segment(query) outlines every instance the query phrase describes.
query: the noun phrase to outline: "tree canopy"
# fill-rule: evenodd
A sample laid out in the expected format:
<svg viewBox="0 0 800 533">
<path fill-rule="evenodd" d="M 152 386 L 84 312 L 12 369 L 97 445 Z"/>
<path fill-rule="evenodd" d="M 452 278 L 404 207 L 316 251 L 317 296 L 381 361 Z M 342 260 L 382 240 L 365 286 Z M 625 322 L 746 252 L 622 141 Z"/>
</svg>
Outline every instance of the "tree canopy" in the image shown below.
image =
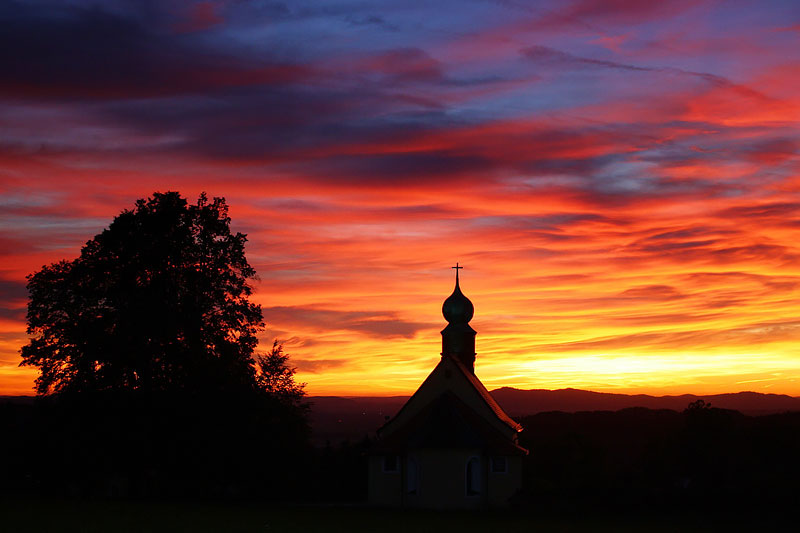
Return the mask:
<svg viewBox="0 0 800 533">
<path fill-rule="evenodd" d="M 76 391 L 118 391 L 169 392 L 191 390 L 258 388 L 267 378 L 260 378 L 253 359 L 257 332 L 264 327 L 260 305 L 250 302 L 251 284 L 257 274 L 245 258 L 245 234 L 231 232 L 227 205 L 223 197 L 209 200 L 204 192 L 193 205 L 176 192 L 165 192 L 137 201 L 133 209 L 121 212 L 106 229 L 85 244 L 77 260 L 56 262 L 28 276 L 29 303 L 27 317 L 30 342 L 21 349 L 22 364 L 39 367 L 41 373 L 36 382 L 37 393 L 43 394 Z"/>
</svg>

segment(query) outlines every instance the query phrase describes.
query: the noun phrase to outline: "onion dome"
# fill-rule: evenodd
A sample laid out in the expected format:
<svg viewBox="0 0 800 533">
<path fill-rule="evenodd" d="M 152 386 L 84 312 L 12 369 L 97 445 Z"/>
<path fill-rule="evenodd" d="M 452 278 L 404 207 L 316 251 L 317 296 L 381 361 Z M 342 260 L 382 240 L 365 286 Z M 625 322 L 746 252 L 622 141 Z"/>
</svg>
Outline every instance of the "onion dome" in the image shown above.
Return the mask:
<svg viewBox="0 0 800 533">
<path fill-rule="evenodd" d="M 452 324 L 467 324 L 473 317 L 474 311 L 474 307 L 472 303 L 461 291 L 459 286 L 458 269 L 462 268 L 457 265 L 452 268 L 456 268 L 456 284 L 453 292 L 444 302 L 442 308 L 442 312 L 445 319 Z"/>
</svg>

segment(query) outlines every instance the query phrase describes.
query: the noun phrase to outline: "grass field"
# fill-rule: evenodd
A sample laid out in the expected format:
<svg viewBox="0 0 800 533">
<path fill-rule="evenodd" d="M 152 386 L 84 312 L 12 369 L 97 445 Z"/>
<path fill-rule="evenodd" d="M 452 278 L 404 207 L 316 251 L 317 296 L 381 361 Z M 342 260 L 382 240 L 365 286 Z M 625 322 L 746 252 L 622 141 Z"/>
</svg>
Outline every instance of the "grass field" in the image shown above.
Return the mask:
<svg viewBox="0 0 800 533">
<path fill-rule="evenodd" d="M 534 531 L 570 532 L 575 531 L 621 532 L 638 531 L 792 531 L 773 518 L 749 514 L 747 519 L 696 514 L 573 516 L 565 514 L 546 517 L 516 512 L 466 512 L 404 511 L 345 506 L 319 506 L 200 503 L 168 503 L 120 502 L 109 503 L 87 502 L 39 502 L 6 500 L 0 504 L 0 531 L 10 533 L 45 532 L 295 532 L 356 533 L 360 532 L 413 533 L 495 533 Z"/>
</svg>

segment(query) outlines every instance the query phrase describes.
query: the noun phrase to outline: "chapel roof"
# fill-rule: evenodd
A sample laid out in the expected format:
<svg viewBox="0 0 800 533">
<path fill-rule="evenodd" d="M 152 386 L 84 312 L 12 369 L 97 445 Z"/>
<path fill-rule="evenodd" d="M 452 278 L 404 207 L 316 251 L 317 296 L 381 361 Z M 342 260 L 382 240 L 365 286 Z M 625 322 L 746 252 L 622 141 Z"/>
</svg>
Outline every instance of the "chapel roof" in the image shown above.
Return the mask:
<svg viewBox="0 0 800 533">
<path fill-rule="evenodd" d="M 525 455 L 529 452 L 512 440 L 507 438 L 491 424 L 472 409 L 452 392 L 445 392 L 418 412 L 397 431 L 379 441 L 373 451 L 378 452 L 399 453 L 410 448 L 443 448 L 466 447 L 484 447 L 493 453 L 504 455 Z"/>
<path fill-rule="evenodd" d="M 442 358 L 433 370 L 395 416 L 383 425 L 377 432 L 381 437 L 396 440 L 398 434 L 407 434 L 410 428 L 420 424 L 426 415 L 443 396 L 451 396 L 459 402 L 459 413 L 467 408 L 472 414 L 461 416 L 462 420 L 480 420 L 479 426 L 487 425 L 493 429 L 495 437 L 500 436 L 515 447 L 516 436 L 523 428 L 505 412 L 474 373 L 475 348 L 474 343 L 475 332 L 468 324 L 474 313 L 473 303 L 460 291 L 458 271 L 461 267 L 456 263 L 456 277 L 455 290 L 443 303 L 443 314 L 450 324 L 442 331 L 443 341 Z"/>
<path fill-rule="evenodd" d="M 416 405 L 418 396 L 422 395 L 426 388 L 435 386 L 434 381 L 442 374 L 446 375 L 453 367 L 461 378 L 466 380 L 470 387 L 476 394 L 479 401 L 487 407 L 492 416 L 501 426 L 506 427 L 516 433 L 521 432 L 523 428 L 521 424 L 514 421 L 502 408 L 478 378 L 464 366 L 462 362 L 455 358 L 449 358 L 443 357 L 440 362 L 394 417 L 383 425 L 378 431 L 379 434 L 394 424 L 399 419 L 403 419 L 407 411 Z"/>
<path fill-rule="evenodd" d="M 522 431 L 522 425 L 513 420 L 502 408 L 499 404 L 493 397 L 476 375 L 464 367 L 463 363 L 457 359 L 453 359 L 453 361 L 479 394 L 481 398 L 499 420 L 511 428 L 518 432 Z"/>
</svg>

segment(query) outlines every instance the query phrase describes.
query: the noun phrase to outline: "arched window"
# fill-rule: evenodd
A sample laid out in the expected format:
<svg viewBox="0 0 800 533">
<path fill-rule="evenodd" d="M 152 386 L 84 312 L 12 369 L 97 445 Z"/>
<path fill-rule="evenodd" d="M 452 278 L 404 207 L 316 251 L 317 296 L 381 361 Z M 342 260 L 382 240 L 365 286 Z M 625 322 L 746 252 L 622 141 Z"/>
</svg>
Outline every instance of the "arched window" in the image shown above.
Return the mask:
<svg viewBox="0 0 800 533">
<path fill-rule="evenodd" d="M 406 478 L 407 482 L 407 494 L 412 495 L 418 494 L 419 486 L 419 478 L 420 474 L 419 469 L 419 464 L 416 457 L 413 455 L 409 455 L 407 459 L 407 474 Z"/>
<path fill-rule="evenodd" d="M 471 457 L 467 462 L 465 472 L 465 476 L 466 496 L 477 496 L 481 494 L 481 478 L 482 480 L 481 471 L 481 460 L 477 457 Z"/>
</svg>

